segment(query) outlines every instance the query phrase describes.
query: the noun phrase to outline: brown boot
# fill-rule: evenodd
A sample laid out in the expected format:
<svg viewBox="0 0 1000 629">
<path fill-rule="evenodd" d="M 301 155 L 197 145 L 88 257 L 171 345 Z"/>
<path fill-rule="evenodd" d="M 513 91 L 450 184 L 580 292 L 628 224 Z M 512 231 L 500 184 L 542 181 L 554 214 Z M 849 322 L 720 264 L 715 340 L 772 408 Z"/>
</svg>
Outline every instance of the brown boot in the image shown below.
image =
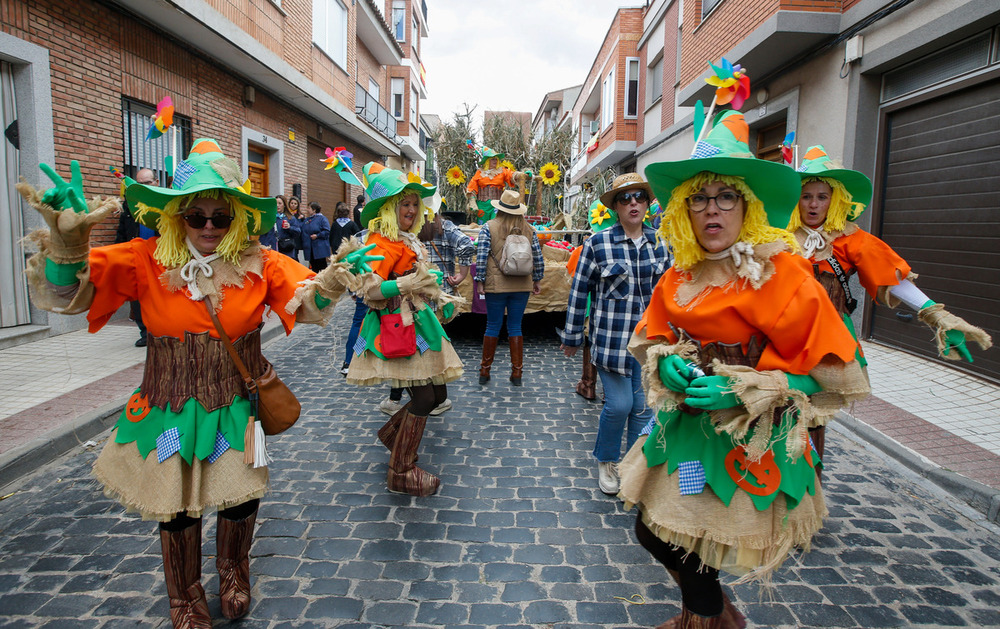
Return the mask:
<svg viewBox="0 0 1000 629">
<path fill-rule="evenodd" d="M 417 452 L 426 422 L 426 416 L 414 416 L 407 407 L 405 415 L 400 422 L 399 428 L 390 457 L 387 478 L 387 486 L 389 491 L 417 496 L 426 496 L 434 494 L 440 485 L 440 480 L 435 476 L 421 469 L 416 466 Z"/>
<path fill-rule="evenodd" d="M 201 518 L 194 524 L 179 531 L 170 531 L 160 527 L 160 536 L 166 585 L 170 606 L 170 616 L 174 629 L 211 629 L 212 623 L 201 581 Z"/>
<path fill-rule="evenodd" d="M 484 385 L 488 383 L 490 379 L 490 372 L 494 357 L 498 341 L 498 337 L 490 336 L 484 336 L 483 343 L 482 361 L 479 376 L 479 384 Z"/>
<path fill-rule="evenodd" d="M 585 344 L 583 350 L 583 371 L 582 376 L 576 386 L 576 393 L 588 400 L 592 401 L 596 399 L 596 386 L 597 372 L 596 367 L 591 361 L 591 354 L 589 345 Z"/>
<path fill-rule="evenodd" d="M 723 615 L 708 617 L 697 615 L 682 606 L 682 614 L 671 619 L 657 627 L 657 629 L 722 629 L 722 623 Z"/>
<path fill-rule="evenodd" d="M 510 379 L 513 386 L 522 386 L 523 350 L 523 336 L 509 336 L 509 344 L 512 369 Z"/>
<path fill-rule="evenodd" d="M 723 591 L 723 596 L 724 608 L 722 614 L 722 620 L 721 629 L 745 629 L 747 623 L 744 615 L 736 607 L 727 595 Z"/>
<path fill-rule="evenodd" d="M 810 428 L 808 432 L 821 461 L 823 460 L 825 441 L 825 426 L 817 426 L 819 427 Z M 816 468 L 817 480 L 821 480 L 821 469 L 818 465 Z"/>
<path fill-rule="evenodd" d="M 241 618 L 248 612 L 251 599 L 249 577 L 249 553 L 253 537 L 257 512 L 256 508 L 251 514 L 240 520 L 231 520 L 219 514 L 217 526 L 217 549 L 216 566 L 219 573 L 219 595 L 223 614 L 230 619 Z"/>
<path fill-rule="evenodd" d="M 377 434 L 380 441 L 387 449 L 392 450 L 399 428 L 400 423 L 407 412 L 409 407 L 409 402 L 401 407 L 379 430 Z"/>
</svg>

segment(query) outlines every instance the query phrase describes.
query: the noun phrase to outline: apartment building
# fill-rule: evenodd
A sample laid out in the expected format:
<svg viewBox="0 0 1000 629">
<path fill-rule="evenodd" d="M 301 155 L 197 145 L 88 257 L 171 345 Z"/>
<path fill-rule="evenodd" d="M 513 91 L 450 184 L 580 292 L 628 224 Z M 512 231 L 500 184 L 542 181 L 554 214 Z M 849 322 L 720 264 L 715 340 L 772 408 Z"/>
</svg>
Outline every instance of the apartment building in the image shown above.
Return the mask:
<svg viewBox="0 0 1000 629">
<path fill-rule="evenodd" d="M 582 84 L 554 91 L 546 94 L 531 122 L 531 134 L 533 139 L 538 140 L 545 134 L 572 124 L 572 107 L 580 93 Z"/>
<path fill-rule="evenodd" d="M 25 253 L 19 243 L 25 234 L 42 225 L 38 216 L 21 202 L 12 185 L 22 176 L 44 188 L 50 186 L 36 166 L 40 161 L 55 165 L 58 171 L 68 174 L 70 160 L 80 161 L 88 194 L 117 195 L 120 183 L 108 172 L 112 165 L 131 175 L 141 167 L 152 168 L 165 185 L 164 156 L 185 156 L 194 138 L 216 137 L 225 153 L 239 160 L 257 195 L 296 194 L 306 202 L 317 201 L 330 216 L 338 201 L 352 202 L 363 189 L 345 184 L 331 171 L 324 171 L 325 147 L 343 146 L 353 153 L 356 173 L 366 161 L 380 161 L 399 169 L 421 171 L 423 156 L 419 141 L 419 100 L 427 94 L 419 57 L 420 39 L 428 35 L 426 3 L 415 0 L 9 0 L 0 12 L 0 100 L 6 139 L 0 155 L 0 184 L 6 203 L 0 204 L 0 342 L 9 343 L 84 327 L 82 317 L 51 316 L 30 306 L 23 276 Z M 175 107 L 174 129 L 160 138 L 146 141 L 146 131 L 157 103 L 169 94 Z M 105 243 L 112 240 L 117 220 L 110 219 L 95 229 L 94 242 Z"/>
</svg>

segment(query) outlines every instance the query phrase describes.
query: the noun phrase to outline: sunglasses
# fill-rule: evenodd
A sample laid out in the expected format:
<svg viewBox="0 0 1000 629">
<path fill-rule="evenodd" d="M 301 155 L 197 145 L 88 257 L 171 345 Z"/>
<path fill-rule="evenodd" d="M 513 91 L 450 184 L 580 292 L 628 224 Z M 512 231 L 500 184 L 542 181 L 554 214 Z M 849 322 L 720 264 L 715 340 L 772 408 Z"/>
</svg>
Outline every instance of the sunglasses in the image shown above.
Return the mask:
<svg viewBox="0 0 1000 629">
<path fill-rule="evenodd" d="M 648 194 L 642 189 L 619 193 L 615 198 L 616 203 L 628 204 L 633 199 L 638 202 L 644 202 L 648 200 Z"/>
<path fill-rule="evenodd" d="M 200 214 L 189 214 L 182 217 L 188 225 L 193 228 L 198 229 L 204 228 L 210 220 L 214 228 L 223 229 L 227 229 L 231 224 L 234 218 L 230 215 L 222 214 L 217 214 L 210 217 Z"/>
</svg>

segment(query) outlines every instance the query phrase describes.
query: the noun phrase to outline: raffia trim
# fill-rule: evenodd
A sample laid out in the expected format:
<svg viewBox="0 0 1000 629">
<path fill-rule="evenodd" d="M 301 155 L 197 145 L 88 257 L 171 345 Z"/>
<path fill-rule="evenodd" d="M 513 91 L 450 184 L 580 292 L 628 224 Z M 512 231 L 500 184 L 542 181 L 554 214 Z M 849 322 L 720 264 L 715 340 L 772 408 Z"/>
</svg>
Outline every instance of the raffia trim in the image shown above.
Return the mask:
<svg viewBox="0 0 1000 629">
<path fill-rule="evenodd" d="M 963 319 L 947 311 L 944 304 L 938 303 L 922 309 L 918 314 L 918 318 L 933 330 L 939 355 L 943 358 L 950 360 L 960 360 L 962 357 L 956 349 L 945 350 L 947 346 L 946 331 L 955 330 L 962 332 L 968 340 L 975 341 L 983 351 L 992 347 L 992 339 L 984 330 L 970 324 Z"/>
<path fill-rule="evenodd" d="M 684 399 L 684 394 L 670 390 L 663 383 L 659 376 L 659 361 L 661 357 L 672 355 L 678 355 L 686 361 L 691 362 L 695 361 L 697 354 L 697 349 L 691 341 L 685 341 L 674 345 L 648 340 L 645 329 L 632 335 L 627 349 L 636 357 L 642 368 L 642 382 L 645 392 L 647 405 L 654 410 L 668 412 L 674 410 Z"/>
<path fill-rule="evenodd" d="M 223 289 L 232 286 L 239 288 L 243 287 L 247 274 L 252 274 L 263 279 L 264 252 L 257 242 L 251 242 L 240 254 L 239 264 L 233 265 L 221 257 L 214 260 L 210 263 L 214 274 L 210 277 L 199 274 L 196 281 L 198 288 L 205 297 L 210 297 L 217 313 L 221 311 L 224 297 Z M 187 291 L 187 282 L 181 278 L 181 266 L 163 272 L 160 277 L 161 284 L 172 292 Z"/>
<path fill-rule="evenodd" d="M 771 258 L 780 252 L 790 250 L 785 241 L 775 241 L 754 246 L 753 260 L 760 264 L 763 269 L 759 281 L 750 278 L 748 265 L 743 265 L 738 269 L 730 257 L 717 260 L 703 259 L 689 271 L 689 278 L 678 287 L 674 299 L 678 306 L 685 307 L 690 310 L 697 306 L 706 295 L 714 288 L 722 288 L 724 292 L 749 288 L 756 290 L 762 287 L 774 274 L 775 268 Z"/>
<path fill-rule="evenodd" d="M 61 314 L 77 314 L 88 311 L 92 304 L 96 288 L 90 281 L 90 268 L 88 263 L 75 273 L 80 284 L 65 288 L 76 289 L 71 293 L 67 291 L 61 293 L 56 291 L 59 288 L 49 282 L 45 275 L 46 260 L 49 252 L 49 230 L 40 229 L 34 231 L 25 238 L 25 243 L 30 243 L 39 249 L 39 252 L 31 256 L 26 263 L 25 273 L 33 305 L 41 309 Z"/>
</svg>

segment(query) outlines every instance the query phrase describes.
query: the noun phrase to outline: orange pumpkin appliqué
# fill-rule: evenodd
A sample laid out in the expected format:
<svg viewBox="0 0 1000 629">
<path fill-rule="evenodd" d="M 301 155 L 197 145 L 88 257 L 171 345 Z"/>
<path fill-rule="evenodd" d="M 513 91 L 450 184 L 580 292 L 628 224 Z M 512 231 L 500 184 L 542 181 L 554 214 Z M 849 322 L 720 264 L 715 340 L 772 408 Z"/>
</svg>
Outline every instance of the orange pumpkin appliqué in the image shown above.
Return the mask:
<svg viewBox="0 0 1000 629">
<path fill-rule="evenodd" d="M 141 392 L 136 391 L 129 399 L 125 407 L 125 414 L 127 419 L 132 422 L 137 423 L 146 417 L 150 411 L 150 407 L 147 398 L 141 395 Z"/>
<path fill-rule="evenodd" d="M 774 451 L 768 450 L 760 460 L 755 462 L 747 462 L 745 447 L 737 446 L 727 454 L 724 463 L 727 472 L 735 483 L 742 489 L 751 495 L 762 496 L 771 495 L 778 490 L 781 480 L 781 473 L 774 459 Z"/>
</svg>

